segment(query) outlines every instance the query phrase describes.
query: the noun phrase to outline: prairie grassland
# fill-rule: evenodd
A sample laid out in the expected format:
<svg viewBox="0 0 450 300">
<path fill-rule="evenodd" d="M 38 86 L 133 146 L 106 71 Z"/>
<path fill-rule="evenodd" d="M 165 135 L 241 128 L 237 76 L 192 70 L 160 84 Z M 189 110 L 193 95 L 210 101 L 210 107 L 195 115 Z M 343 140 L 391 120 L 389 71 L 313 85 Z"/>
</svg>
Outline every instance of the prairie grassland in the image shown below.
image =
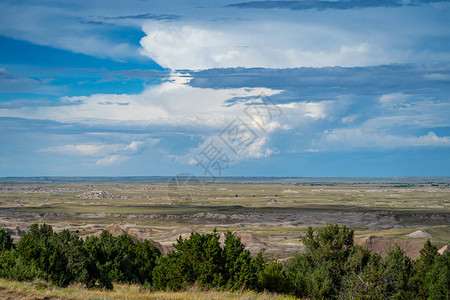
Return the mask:
<svg viewBox="0 0 450 300">
<path fill-rule="evenodd" d="M 198 288 L 194 288 L 181 292 L 153 292 L 144 290 L 137 285 L 114 284 L 114 290 L 110 291 L 106 290 L 100 290 L 86 289 L 78 285 L 72 285 L 66 288 L 61 288 L 39 280 L 31 282 L 19 282 L 0 279 L 0 299 L 23 299 L 21 300 L 31 299 L 35 300 L 40 299 L 102 299 L 181 299 L 243 299 L 247 300 L 258 299 L 269 300 L 294 299 L 296 298 L 268 293 L 242 292 L 233 293 L 224 291 L 204 291 Z"/>
<path fill-rule="evenodd" d="M 167 245 L 175 241 L 180 229 L 188 229 L 203 232 L 216 228 L 222 232 L 227 230 L 249 231 L 263 243 L 259 250 L 290 245 L 290 249 L 269 251 L 268 254 L 283 257 L 290 251 L 302 251 L 298 238 L 308 226 L 319 227 L 331 223 L 346 224 L 356 230 L 356 236 L 380 235 L 411 240 L 421 243 L 426 239 L 405 237 L 410 233 L 420 229 L 431 235 L 431 240 L 440 247 L 450 241 L 450 189 L 447 178 L 443 178 L 444 183 L 437 186 L 411 178 L 412 184 L 399 184 L 383 179 L 354 184 L 350 180 L 328 184 L 292 184 L 283 179 L 206 183 L 201 186 L 185 186 L 175 191 L 165 182 L 54 182 L 16 182 L 0 181 L 0 225 L 26 230 L 30 223 L 45 222 L 54 226 L 57 231 L 66 228 L 81 234 L 93 233 L 111 224 L 120 224 L 144 238 L 150 238 Z M 101 191 L 106 194 L 101 197 L 89 197 L 91 191 Z M 188 199 L 191 191 L 195 189 L 195 199 Z"/>
</svg>

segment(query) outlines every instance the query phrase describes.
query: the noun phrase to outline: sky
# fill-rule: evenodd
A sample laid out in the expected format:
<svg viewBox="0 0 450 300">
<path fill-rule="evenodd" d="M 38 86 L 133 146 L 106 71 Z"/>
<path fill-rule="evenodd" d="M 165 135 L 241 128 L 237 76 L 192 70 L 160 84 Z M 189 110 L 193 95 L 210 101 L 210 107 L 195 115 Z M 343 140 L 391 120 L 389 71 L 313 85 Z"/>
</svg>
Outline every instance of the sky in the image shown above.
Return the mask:
<svg viewBox="0 0 450 300">
<path fill-rule="evenodd" d="M 173 176 L 181 173 L 199 176 L 319 176 L 450 176 L 450 0 L 346 0 L 318 1 L 170 0 L 89 0 L 1 0 L 0 6 L 0 176 Z"/>
</svg>

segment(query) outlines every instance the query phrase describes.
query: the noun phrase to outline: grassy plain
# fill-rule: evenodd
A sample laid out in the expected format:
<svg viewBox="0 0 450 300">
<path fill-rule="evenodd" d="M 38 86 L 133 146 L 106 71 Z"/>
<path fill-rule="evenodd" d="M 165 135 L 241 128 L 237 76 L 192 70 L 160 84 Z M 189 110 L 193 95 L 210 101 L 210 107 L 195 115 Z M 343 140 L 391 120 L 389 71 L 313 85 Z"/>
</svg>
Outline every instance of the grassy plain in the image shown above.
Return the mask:
<svg viewBox="0 0 450 300">
<path fill-rule="evenodd" d="M 251 300 L 255 299 L 270 300 L 293 299 L 295 298 L 284 296 L 268 293 L 258 293 L 250 292 L 234 293 L 223 291 L 206 291 L 196 288 L 181 292 L 153 292 L 143 289 L 139 285 L 114 284 L 114 290 L 93 290 L 86 289 L 78 285 L 72 285 L 66 288 L 57 287 L 45 282 L 37 280 L 32 282 L 19 282 L 0 279 L 0 299 L 23 300 L 31 300 L 82 299 L 112 300 L 117 299 L 195 299 L 203 300 L 222 299 L 240 299 Z"/>
<path fill-rule="evenodd" d="M 424 242 L 425 238 L 407 238 L 408 234 L 420 229 L 431 235 L 431 240 L 440 247 L 450 241 L 450 190 L 448 178 L 422 178 L 332 179 L 247 178 L 240 180 L 236 178 L 225 179 L 215 182 L 204 180 L 201 185 L 187 185 L 176 188 L 168 183 L 168 177 L 138 181 L 127 179 L 115 178 L 107 180 L 78 181 L 74 180 L 6 179 L 0 180 L 0 225 L 25 230 L 32 222 L 47 222 L 59 230 L 67 228 L 82 235 L 94 232 L 112 224 L 119 224 L 145 238 L 151 238 L 169 246 L 179 234 L 193 230 L 203 232 L 216 228 L 220 231 L 233 230 L 250 232 L 261 241 L 260 250 L 274 249 L 266 254 L 284 257 L 291 251 L 302 251 L 298 238 L 308 226 L 318 227 L 331 223 L 346 224 L 355 229 L 357 237 L 376 235 L 406 239 L 420 243 Z M 287 244 L 291 248 L 282 250 Z"/>
</svg>

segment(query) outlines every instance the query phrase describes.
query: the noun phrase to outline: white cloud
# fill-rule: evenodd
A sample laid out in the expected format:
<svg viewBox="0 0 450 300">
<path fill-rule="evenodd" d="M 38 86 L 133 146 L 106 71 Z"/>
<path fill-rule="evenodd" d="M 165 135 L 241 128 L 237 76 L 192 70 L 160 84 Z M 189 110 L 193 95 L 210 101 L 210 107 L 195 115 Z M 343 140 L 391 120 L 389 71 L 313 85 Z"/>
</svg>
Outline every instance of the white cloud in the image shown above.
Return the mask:
<svg viewBox="0 0 450 300">
<path fill-rule="evenodd" d="M 365 148 L 376 149 L 387 149 L 407 147 L 450 147 L 450 136 L 437 136 L 434 132 L 430 131 L 428 134 L 420 136 L 407 136 L 379 133 L 381 132 L 366 131 L 360 128 L 351 128 L 349 129 L 335 129 L 324 133 L 324 141 L 326 144 L 322 144 L 325 148 L 332 149 Z M 339 146 L 339 148 L 334 147 Z"/>
<path fill-rule="evenodd" d="M 199 146 L 189 151 L 186 155 L 173 157 L 176 161 L 192 165 L 196 165 L 200 162 L 207 167 L 208 164 L 214 167 L 214 162 L 217 161 L 224 169 L 228 169 L 232 165 L 242 161 L 253 159 L 269 157 L 273 154 L 278 152 L 278 150 L 270 146 L 270 136 L 266 133 L 262 132 L 258 132 L 258 137 L 250 143 L 247 144 L 235 150 L 239 150 L 237 154 L 232 150 L 217 136 L 212 136 L 203 141 Z M 209 157 L 215 157 L 214 160 L 209 161 Z M 214 172 L 212 168 L 210 172 Z"/>
<path fill-rule="evenodd" d="M 120 122 L 125 123 L 133 123 L 137 125 L 162 125 L 176 127 L 183 127 L 187 126 L 219 129 L 224 126 L 237 116 L 244 115 L 245 103 L 240 103 L 230 106 L 225 105 L 226 101 L 234 97 L 243 97 L 256 98 L 263 94 L 269 96 L 279 93 L 280 91 L 263 88 L 211 89 L 196 88 L 185 84 L 188 78 L 174 74 L 170 80 L 158 85 L 149 86 L 140 94 L 135 95 L 123 94 L 95 94 L 90 96 L 68 97 L 62 97 L 63 102 L 82 101 L 79 105 L 52 107 L 25 107 L 0 109 L 0 116 L 43 119 L 65 122 L 93 123 L 107 124 Z M 125 103 L 129 105 L 102 105 L 106 103 Z"/>
<path fill-rule="evenodd" d="M 267 135 L 263 137 L 259 138 L 254 142 L 249 145 L 242 153 L 239 158 L 239 160 L 246 160 L 255 158 L 259 158 L 268 157 L 273 154 L 277 152 L 276 149 L 268 147 L 268 143 L 269 139 Z"/>
<path fill-rule="evenodd" d="M 303 24 L 296 22 L 258 21 L 251 24 L 247 23 L 235 23 L 227 26 L 212 23 L 208 24 L 165 23 L 150 22 L 144 25 L 143 30 L 147 35 L 140 41 L 143 49 L 140 53 L 153 59 L 162 66 L 173 69 L 203 69 L 229 67 L 254 67 L 283 68 L 311 66 L 316 67 L 341 65 L 345 66 L 374 65 L 390 62 L 389 56 L 380 56 L 381 48 L 374 43 L 361 42 L 361 38 L 354 34 L 335 28 L 312 24 Z"/>
<path fill-rule="evenodd" d="M 284 122 L 289 124 L 287 128 L 291 128 L 318 121 L 328 118 L 331 118 L 337 109 L 337 101 L 332 101 L 310 102 L 305 101 L 303 102 L 294 102 L 283 104 L 278 105 L 283 112 L 282 118 Z"/>
<path fill-rule="evenodd" d="M 108 156 L 99 160 L 95 163 L 98 166 L 109 166 L 121 163 L 122 162 L 128 158 L 129 157 L 117 155 L 110 155 L 112 156 Z"/>
<path fill-rule="evenodd" d="M 126 149 L 132 151 L 136 151 L 144 144 L 146 143 L 142 141 L 133 141 L 132 143 L 126 146 Z"/>
<path fill-rule="evenodd" d="M 199 20 L 172 22 L 145 22 L 142 27 L 146 35 L 141 41 L 142 48 L 141 54 L 146 55 L 165 67 L 173 69 L 201 69 L 235 67 L 256 67 L 279 68 L 339 66 L 365 66 L 400 63 L 439 61 L 448 61 L 450 55 L 446 52 L 429 46 L 426 42 L 418 43 L 432 32 L 441 38 L 448 37 L 448 26 L 443 26 L 443 12 L 437 19 L 423 18 L 424 8 L 418 9 L 407 8 L 399 10 L 381 8 L 377 10 L 366 10 L 363 19 L 359 10 L 291 12 L 283 10 L 260 10 L 258 14 L 247 14 L 248 20 L 227 22 Z"/>
<path fill-rule="evenodd" d="M 450 53 L 435 43 L 433 38 L 448 39 L 448 5 L 395 8 L 383 7 L 368 9 L 363 9 L 293 11 L 285 9 L 247 10 L 226 7 L 223 2 L 211 1 L 170 1 L 162 2 L 133 0 L 127 1 L 97 1 L 91 5 L 69 0 L 61 2 L 0 1 L 0 34 L 20 40 L 100 57 L 106 57 L 118 60 L 142 59 L 138 46 L 126 41 L 116 33 L 142 27 L 148 36 L 142 40 L 143 53 L 165 66 L 175 69 L 184 68 L 196 69 L 201 68 L 235 66 L 287 67 L 310 66 L 357 66 L 407 62 L 448 61 Z M 431 42 L 427 41 L 426 37 L 432 37 Z"/>
<path fill-rule="evenodd" d="M 64 153 L 72 155 L 89 156 L 93 156 L 102 155 L 109 150 L 107 149 L 112 147 L 111 146 L 101 145 L 84 144 L 80 144 L 78 145 L 67 145 L 41 149 L 42 152 L 57 152 Z"/>
<path fill-rule="evenodd" d="M 401 93 L 381 95 L 375 111 L 375 116 L 366 120 L 357 126 L 329 129 L 324 132 L 321 140 L 318 145 L 321 151 L 334 150 L 344 150 L 360 148 L 385 149 L 389 149 L 407 147 L 450 147 L 450 136 L 439 136 L 430 129 L 438 127 L 446 127 L 450 126 L 450 120 L 447 118 L 450 111 L 450 103 L 439 101 L 434 101 L 430 99 L 417 98 L 413 95 L 408 95 Z M 341 118 L 341 123 L 347 126 L 360 116 L 356 114 L 352 114 Z M 416 135 L 411 129 L 429 131 L 424 135 Z"/>
<path fill-rule="evenodd" d="M 78 105 L 51 107 L 32 107 L 6 108 L 0 109 L 0 116 L 55 120 L 63 123 L 72 122 L 99 126 L 126 126 L 130 128 L 141 128 L 145 126 L 160 126 L 164 128 L 180 129 L 184 132 L 194 131 L 201 132 L 205 139 L 217 135 L 237 117 L 241 118 L 253 130 L 258 132 L 258 138 L 241 155 L 240 160 L 245 159 L 268 157 L 277 151 L 269 145 L 270 137 L 280 131 L 284 131 L 325 119 L 334 111 L 335 101 L 309 102 L 295 102 L 276 105 L 280 108 L 273 113 L 272 118 L 265 121 L 264 129 L 260 129 L 259 123 L 246 114 L 246 109 L 259 105 L 263 107 L 260 97 L 276 95 L 282 91 L 260 88 L 213 89 L 193 87 L 187 84 L 190 78 L 174 73 L 171 79 L 159 85 L 148 86 L 141 94 L 132 95 L 102 94 L 95 94 L 90 96 L 70 97 L 62 97 L 64 102 L 82 102 Z M 108 163 L 117 163 L 124 161 L 117 156 L 126 157 L 148 145 L 148 141 L 134 140 L 127 143 L 113 144 L 83 143 L 66 145 L 43 150 L 65 153 L 71 155 L 90 156 L 97 157 L 101 165 Z M 232 105 L 227 105 L 227 100 L 238 97 L 248 100 L 245 102 L 239 102 Z M 112 104 L 128 102 L 126 106 Z"/>
<path fill-rule="evenodd" d="M 399 126 L 415 128 L 422 128 L 443 127 L 450 126 L 450 120 L 448 116 L 450 112 L 450 103 L 447 101 L 434 100 L 421 97 L 417 99 L 412 95 L 405 95 L 401 93 L 385 95 L 380 97 L 380 102 L 378 116 L 367 120 L 363 125 L 366 128 L 371 130 L 380 129 L 394 129 Z"/>
<path fill-rule="evenodd" d="M 101 166 L 107 166 L 120 163 L 132 156 L 140 153 L 146 149 L 159 143 L 159 139 L 148 139 L 140 141 L 133 141 L 128 144 L 73 144 L 40 149 L 39 152 L 52 152 L 75 156 L 82 156 L 91 157 L 96 159 L 96 165 Z"/>
</svg>

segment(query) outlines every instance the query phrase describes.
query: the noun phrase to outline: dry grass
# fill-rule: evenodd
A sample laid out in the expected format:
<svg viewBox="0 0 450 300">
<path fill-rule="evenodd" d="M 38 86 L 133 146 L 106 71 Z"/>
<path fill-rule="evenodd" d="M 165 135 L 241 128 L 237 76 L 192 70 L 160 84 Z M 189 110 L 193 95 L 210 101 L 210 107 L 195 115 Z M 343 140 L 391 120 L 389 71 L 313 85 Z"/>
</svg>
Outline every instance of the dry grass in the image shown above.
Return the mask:
<svg viewBox="0 0 450 300">
<path fill-rule="evenodd" d="M 206 291 L 196 288 L 181 292 L 152 292 L 143 290 L 137 285 L 114 284 L 114 291 L 96 290 L 86 289 L 78 285 L 72 285 L 66 288 L 60 288 L 39 280 L 31 282 L 19 282 L 0 279 L 0 299 L 19 299 L 23 300 L 28 299 L 106 299 L 244 299 L 248 300 L 257 299 L 273 300 L 280 299 L 294 299 L 296 298 L 267 293 L 260 293 L 248 292 L 236 293 L 216 291 Z"/>
</svg>

